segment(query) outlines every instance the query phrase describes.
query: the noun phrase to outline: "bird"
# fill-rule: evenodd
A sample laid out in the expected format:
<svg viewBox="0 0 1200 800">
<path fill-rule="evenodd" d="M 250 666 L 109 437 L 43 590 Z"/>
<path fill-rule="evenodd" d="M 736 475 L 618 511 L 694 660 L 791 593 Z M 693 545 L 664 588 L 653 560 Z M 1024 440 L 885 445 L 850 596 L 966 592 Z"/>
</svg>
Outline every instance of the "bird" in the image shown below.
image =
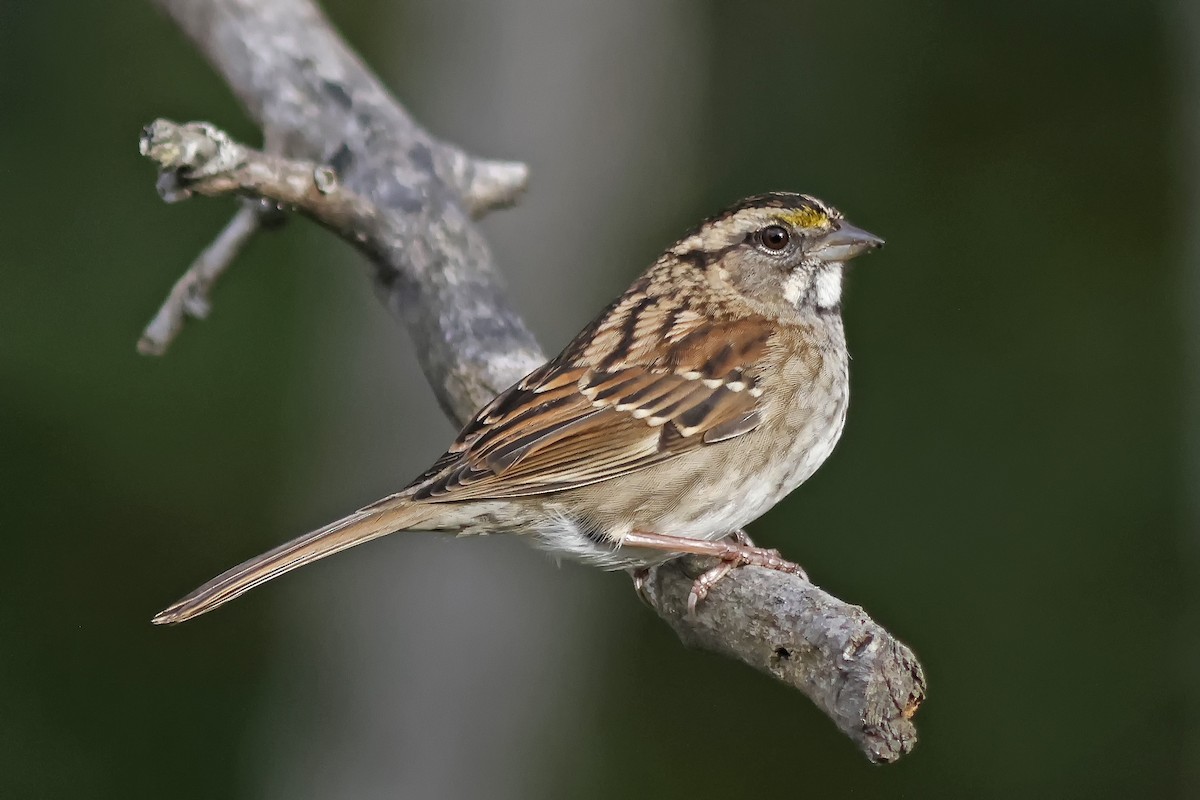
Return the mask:
<svg viewBox="0 0 1200 800">
<path fill-rule="evenodd" d="M 556 356 L 484 405 L 431 467 L 401 490 L 226 571 L 154 616 L 154 624 L 175 624 L 204 614 L 289 571 L 384 535 L 415 530 L 468 534 L 511 533 L 523 535 L 552 554 L 610 570 L 627 569 L 640 576 L 653 566 L 684 554 L 716 556 L 719 565 L 697 580 L 689 606 L 731 568 L 746 564 L 797 571 L 775 551 L 755 547 L 740 531 L 807 480 L 830 455 L 843 431 L 849 399 L 849 360 L 841 312 L 846 264 L 855 257 L 884 245 L 881 238 L 847 222 L 837 209 L 811 195 L 772 191 L 743 199 L 700 223 L 671 246 Z"/>
</svg>

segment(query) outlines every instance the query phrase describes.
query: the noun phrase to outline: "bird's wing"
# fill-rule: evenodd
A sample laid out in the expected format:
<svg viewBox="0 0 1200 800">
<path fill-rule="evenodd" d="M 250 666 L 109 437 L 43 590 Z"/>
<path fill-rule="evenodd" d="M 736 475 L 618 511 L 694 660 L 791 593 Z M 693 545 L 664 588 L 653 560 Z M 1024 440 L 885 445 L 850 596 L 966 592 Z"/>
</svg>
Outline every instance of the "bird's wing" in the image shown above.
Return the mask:
<svg viewBox="0 0 1200 800">
<path fill-rule="evenodd" d="M 751 431 L 761 423 L 756 367 L 766 351 L 772 328 L 764 319 L 741 319 L 713 325 L 683 315 L 683 325 L 641 326 L 643 333 L 660 337 L 653 347 L 640 346 L 636 308 L 625 315 L 624 328 L 632 334 L 605 339 L 605 326 L 616 326 L 604 316 L 562 354 L 497 397 L 466 426 L 448 452 L 409 487 L 414 499 L 443 502 L 530 496 L 598 483 Z"/>
</svg>

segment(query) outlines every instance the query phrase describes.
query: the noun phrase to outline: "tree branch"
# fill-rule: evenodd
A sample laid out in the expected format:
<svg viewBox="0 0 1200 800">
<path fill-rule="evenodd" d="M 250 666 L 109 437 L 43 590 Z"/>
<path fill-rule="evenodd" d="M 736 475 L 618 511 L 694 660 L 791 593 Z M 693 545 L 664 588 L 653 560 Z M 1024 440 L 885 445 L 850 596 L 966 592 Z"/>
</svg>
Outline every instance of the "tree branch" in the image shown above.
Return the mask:
<svg viewBox="0 0 1200 800">
<path fill-rule="evenodd" d="M 535 340 L 505 299 L 489 250 L 470 220 L 491 209 L 513 203 L 525 186 L 527 171 L 522 164 L 474 159 L 422 130 L 339 38 L 312 0 L 156 0 L 207 56 L 264 131 L 272 155 L 245 147 L 207 123 L 154 122 L 143 135 L 143 152 L 160 166 L 159 189 L 170 202 L 195 194 L 233 194 L 275 202 L 304 213 L 357 246 L 375 264 L 375 280 L 385 304 L 404 322 L 415 342 L 423 370 L 448 415 L 461 424 L 486 401 L 545 360 Z M 805 693 L 874 761 L 893 761 L 911 750 L 917 738 L 911 718 L 925 695 L 924 673 L 912 653 L 858 608 L 837 600 L 800 576 L 743 567 L 715 586 L 693 616 L 685 612 L 692 581 L 707 565 L 702 560 L 679 559 L 655 569 L 644 589 L 647 600 L 687 645 L 726 654 L 774 676 Z"/>
<path fill-rule="evenodd" d="M 688 598 L 695 578 L 714 565 L 714 560 L 690 556 L 674 560 L 653 570 L 642 588 L 643 595 L 686 645 L 736 658 L 802 691 L 874 762 L 892 762 L 913 749 L 917 736 L 912 719 L 925 695 L 925 682 L 922 668 L 911 650 L 870 618 L 862 608 L 841 601 L 808 581 L 807 577 L 758 567 L 741 567 L 714 585 L 692 615 L 688 613 Z"/>
</svg>

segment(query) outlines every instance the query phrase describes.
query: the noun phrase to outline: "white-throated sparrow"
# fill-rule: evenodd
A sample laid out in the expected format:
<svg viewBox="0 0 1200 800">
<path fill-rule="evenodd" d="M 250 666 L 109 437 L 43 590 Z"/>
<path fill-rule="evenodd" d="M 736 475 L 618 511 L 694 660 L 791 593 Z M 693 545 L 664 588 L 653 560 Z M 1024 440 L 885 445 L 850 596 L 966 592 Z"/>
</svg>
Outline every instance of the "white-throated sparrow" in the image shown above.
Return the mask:
<svg viewBox="0 0 1200 800">
<path fill-rule="evenodd" d="M 682 553 L 714 555 L 729 564 L 752 563 L 788 568 L 775 554 L 726 537 L 761 515 L 809 477 L 829 455 L 842 432 L 848 401 L 848 359 L 840 311 L 844 262 L 883 243 L 881 239 L 845 222 L 839 212 L 813 197 L 785 192 L 749 197 L 708 220 L 677 242 L 556 357 L 495 398 L 463 429 L 447 453 L 404 490 L 230 569 L 157 615 L 154 623 L 177 623 L 202 614 L 285 572 L 355 545 L 400 530 L 527 533 L 548 550 L 607 568 L 641 568 Z"/>
</svg>

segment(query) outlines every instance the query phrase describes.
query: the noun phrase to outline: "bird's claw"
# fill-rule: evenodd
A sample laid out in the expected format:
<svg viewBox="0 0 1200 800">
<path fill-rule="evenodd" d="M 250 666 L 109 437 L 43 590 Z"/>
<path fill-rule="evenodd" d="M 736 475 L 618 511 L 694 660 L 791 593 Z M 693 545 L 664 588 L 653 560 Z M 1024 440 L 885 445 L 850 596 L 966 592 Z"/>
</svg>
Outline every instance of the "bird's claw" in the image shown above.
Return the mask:
<svg viewBox="0 0 1200 800">
<path fill-rule="evenodd" d="M 785 560 L 777 549 L 756 547 L 744 531 L 738 530 L 731 534 L 726 543 L 729 547 L 719 556 L 720 562 L 696 578 L 689 593 L 687 604 L 688 616 L 694 617 L 699 603 L 706 599 L 712 588 L 734 570 L 743 566 L 757 566 L 799 576 L 805 581 L 809 581 L 807 574 L 798 564 Z"/>
</svg>

